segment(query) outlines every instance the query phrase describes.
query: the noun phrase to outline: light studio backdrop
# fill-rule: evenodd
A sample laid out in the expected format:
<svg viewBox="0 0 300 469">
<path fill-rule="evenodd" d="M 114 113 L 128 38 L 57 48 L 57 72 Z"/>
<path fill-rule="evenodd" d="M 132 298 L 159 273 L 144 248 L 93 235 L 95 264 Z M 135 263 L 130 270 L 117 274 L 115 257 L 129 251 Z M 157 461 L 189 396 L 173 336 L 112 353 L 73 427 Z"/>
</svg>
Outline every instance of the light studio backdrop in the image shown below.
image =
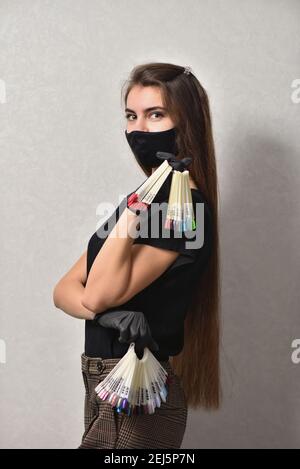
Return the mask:
<svg viewBox="0 0 300 469">
<path fill-rule="evenodd" d="M 0 182 L 1 186 L 0 353 L 0 448 L 76 448 L 83 433 L 84 388 L 79 365 L 84 343 L 84 321 L 72 318 L 53 306 L 52 295 L 54 285 L 87 248 L 87 242 L 103 217 L 97 208 L 104 199 L 111 202 L 111 210 L 144 179 L 124 137 L 125 120 L 121 105 L 121 86 L 134 65 L 152 61 L 169 62 L 190 67 L 210 95 L 219 178 L 222 299 L 222 336 L 221 357 L 224 398 L 222 408 L 216 412 L 190 410 L 182 448 L 277 448 L 300 447 L 300 369 L 298 349 L 300 345 L 299 293 L 300 105 L 300 2 L 296 0 L 150 0 L 0 0 Z"/>
</svg>

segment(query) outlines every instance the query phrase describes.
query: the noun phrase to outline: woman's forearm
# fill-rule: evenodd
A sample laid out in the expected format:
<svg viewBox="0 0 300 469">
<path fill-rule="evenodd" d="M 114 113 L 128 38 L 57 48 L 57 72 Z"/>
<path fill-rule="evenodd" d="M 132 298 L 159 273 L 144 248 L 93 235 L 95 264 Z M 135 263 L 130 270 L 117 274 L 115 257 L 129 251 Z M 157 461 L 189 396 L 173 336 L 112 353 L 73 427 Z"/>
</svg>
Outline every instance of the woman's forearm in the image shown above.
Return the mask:
<svg viewBox="0 0 300 469">
<path fill-rule="evenodd" d="M 85 292 L 82 300 L 82 304 L 97 313 L 104 311 L 108 308 L 114 306 L 118 299 L 123 295 L 127 288 L 129 283 L 131 273 L 132 261 L 132 246 L 135 239 L 131 236 L 139 221 L 139 217 L 126 207 L 118 221 L 106 239 L 102 247 L 92 265 L 85 288 Z"/>
<path fill-rule="evenodd" d="M 95 313 L 82 305 L 82 299 L 85 288 L 81 282 L 74 280 L 66 280 L 60 282 L 55 288 L 53 293 L 53 297 L 54 303 L 57 308 L 74 317 L 80 319 L 84 319 L 91 320 L 95 318 Z"/>
</svg>

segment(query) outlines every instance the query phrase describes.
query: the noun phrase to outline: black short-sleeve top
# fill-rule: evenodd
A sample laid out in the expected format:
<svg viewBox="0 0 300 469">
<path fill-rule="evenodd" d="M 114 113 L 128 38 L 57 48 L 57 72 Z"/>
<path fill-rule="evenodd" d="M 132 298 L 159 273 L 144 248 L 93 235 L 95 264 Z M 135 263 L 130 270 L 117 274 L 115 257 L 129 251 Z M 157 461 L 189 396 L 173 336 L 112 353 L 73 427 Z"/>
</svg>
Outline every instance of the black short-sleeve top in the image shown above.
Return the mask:
<svg viewBox="0 0 300 469">
<path fill-rule="evenodd" d="M 146 219 L 141 223 L 140 232 L 132 243 L 145 244 L 164 249 L 176 250 L 180 254 L 171 265 L 154 281 L 124 304 L 119 306 L 120 309 L 142 311 L 146 317 L 153 337 L 160 347 L 158 351 L 151 351 L 158 360 L 166 360 L 171 356 L 177 355 L 182 350 L 184 343 L 184 321 L 190 301 L 197 285 L 197 280 L 207 265 L 212 249 L 212 218 L 210 208 L 201 191 L 197 189 L 191 188 L 193 206 L 196 219 L 196 227 L 193 237 L 182 236 L 178 238 L 173 229 L 164 229 L 164 210 L 160 212 L 159 230 L 152 235 L 151 226 L 151 216 L 154 212 L 149 211 Z M 105 328 L 89 320 L 85 320 L 85 354 L 91 357 L 114 358 L 120 358 L 127 352 L 129 344 L 122 344 L 118 342 L 119 331 L 111 328 Z M 131 193 L 126 196 L 108 219 L 89 239 L 87 253 L 87 277 L 95 259 L 111 230 L 126 206 L 127 198 Z M 161 190 L 153 200 L 159 204 L 152 204 L 158 207 L 168 200 L 168 192 Z M 148 226 L 148 231 L 143 231 L 144 226 Z"/>
</svg>

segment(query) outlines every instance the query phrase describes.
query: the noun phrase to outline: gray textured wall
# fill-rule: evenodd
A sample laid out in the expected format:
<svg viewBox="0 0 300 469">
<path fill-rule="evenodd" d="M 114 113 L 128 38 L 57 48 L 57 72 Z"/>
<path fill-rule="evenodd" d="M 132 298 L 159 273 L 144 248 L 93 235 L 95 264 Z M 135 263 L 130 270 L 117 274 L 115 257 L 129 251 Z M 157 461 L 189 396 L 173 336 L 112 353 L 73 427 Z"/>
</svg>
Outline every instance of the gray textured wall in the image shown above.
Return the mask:
<svg viewBox="0 0 300 469">
<path fill-rule="evenodd" d="M 80 256 L 99 221 L 97 207 L 104 198 L 114 203 L 139 184 L 144 176 L 135 163 L 123 133 L 125 127 L 120 100 L 120 88 L 133 65 L 148 61 L 166 61 L 190 66 L 210 95 L 217 153 L 220 194 L 220 228 L 222 267 L 222 359 L 224 402 L 220 412 L 190 411 L 183 448 L 300 447 L 300 366 L 296 349 L 292 361 L 292 342 L 300 337 L 299 304 L 299 177 L 300 49 L 299 32 L 300 2 L 296 0 L 205 0 L 165 1 L 109 0 L 0 0 L 0 48 L 1 230 L 0 369 L 1 391 L 0 414 L 0 447 L 5 448 L 73 448 L 79 445 L 83 429 L 83 405 L 84 391 L 80 368 L 80 355 L 83 349 L 84 322 L 70 317 L 52 305 L 52 287 Z"/>
</svg>

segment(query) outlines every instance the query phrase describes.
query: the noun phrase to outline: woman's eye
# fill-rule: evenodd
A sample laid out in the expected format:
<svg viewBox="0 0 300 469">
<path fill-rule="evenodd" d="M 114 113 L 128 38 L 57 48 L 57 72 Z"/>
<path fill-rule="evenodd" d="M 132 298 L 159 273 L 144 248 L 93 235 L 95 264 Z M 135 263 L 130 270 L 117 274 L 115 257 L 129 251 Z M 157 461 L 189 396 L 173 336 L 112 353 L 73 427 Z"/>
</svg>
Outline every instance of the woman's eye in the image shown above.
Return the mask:
<svg viewBox="0 0 300 469">
<path fill-rule="evenodd" d="M 159 116 L 163 116 L 163 114 L 159 112 L 153 112 L 151 115 L 155 114 Z"/>
<path fill-rule="evenodd" d="M 158 112 L 154 112 L 150 114 L 151 116 L 155 114 L 158 116 L 163 117 L 164 115 L 162 113 Z M 130 120 L 132 120 L 128 118 L 132 117 L 136 117 L 132 114 L 127 114 L 125 115 L 126 119 Z"/>
</svg>

